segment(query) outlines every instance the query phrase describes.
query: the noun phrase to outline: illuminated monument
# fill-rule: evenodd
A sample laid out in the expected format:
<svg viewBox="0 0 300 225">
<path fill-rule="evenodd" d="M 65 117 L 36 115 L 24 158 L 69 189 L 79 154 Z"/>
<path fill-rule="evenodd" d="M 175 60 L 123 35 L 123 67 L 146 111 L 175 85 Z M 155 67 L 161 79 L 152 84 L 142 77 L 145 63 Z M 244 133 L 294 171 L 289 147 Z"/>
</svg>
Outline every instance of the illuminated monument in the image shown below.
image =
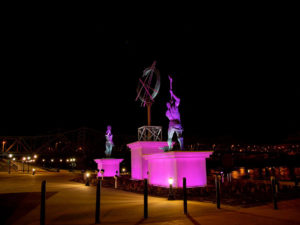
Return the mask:
<svg viewBox="0 0 300 225">
<path fill-rule="evenodd" d="M 107 158 L 103 159 L 95 159 L 94 161 L 97 163 L 99 172 L 98 173 L 98 177 L 102 176 L 105 177 L 112 177 L 119 174 L 120 163 L 124 160 L 122 159 L 118 159 L 110 158 L 113 146 L 114 146 L 113 139 L 112 141 L 113 136 L 111 132 L 111 126 L 107 126 L 107 130 L 105 135 L 106 139 L 106 145 L 105 143 L 106 149 L 105 153 Z"/>
<path fill-rule="evenodd" d="M 182 133 L 183 129 L 181 125 L 180 116 L 178 108 L 180 101 L 178 97 L 174 95 L 172 88 L 172 79 L 169 75 L 170 83 L 170 90 L 171 98 L 167 105 L 166 115 L 169 119 L 168 138 L 167 142 L 162 141 L 162 132 L 160 126 L 151 126 L 151 120 L 150 109 L 155 97 L 158 93 L 160 85 L 159 73 L 155 66 L 155 61 L 150 68 L 145 69 L 141 79 L 139 79 L 139 83 L 137 91 L 137 99 L 141 99 L 143 106 L 147 105 L 148 119 L 148 126 L 145 126 L 138 128 L 138 141 L 127 145 L 131 150 L 131 178 L 139 180 L 144 179 L 148 179 L 150 184 L 160 186 L 169 187 L 168 179 L 172 177 L 174 182 L 173 187 L 183 187 L 182 181 L 185 176 L 187 183 L 187 187 L 206 186 L 207 182 L 206 171 L 206 160 L 212 153 L 212 151 L 186 151 L 184 150 Z M 172 151 L 173 147 L 172 139 L 175 132 L 180 146 L 180 151 Z"/>
<path fill-rule="evenodd" d="M 112 141 L 113 136 L 111 132 L 111 126 L 109 126 L 111 125 L 107 126 L 107 130 L 105 135 L 106 139 L 106 149 L 105 153 L 108 158 L 111 156 L 112 149 L 114 145 L 113 140 Z"/>
<path fill-rule="evenodd" d="M 170 92 L 171 98 L 169 102 L 167 102 L 167 108 L 166 115 L 169 120 L 168 137 L 168 146 L 170 151 L 172 148 L 172 139 L 175 132 L 176 132 L 177 138 L 180 145 L 180 149 L 183 150 L 183 139 L 182 135 L 183 129 L 181 123 L 180 115 L 179 110 L 180 99 L 174 95 L 173 91 L 172 90 L 172 79 L 169 75 L 170 85 Z"/>
</svg>

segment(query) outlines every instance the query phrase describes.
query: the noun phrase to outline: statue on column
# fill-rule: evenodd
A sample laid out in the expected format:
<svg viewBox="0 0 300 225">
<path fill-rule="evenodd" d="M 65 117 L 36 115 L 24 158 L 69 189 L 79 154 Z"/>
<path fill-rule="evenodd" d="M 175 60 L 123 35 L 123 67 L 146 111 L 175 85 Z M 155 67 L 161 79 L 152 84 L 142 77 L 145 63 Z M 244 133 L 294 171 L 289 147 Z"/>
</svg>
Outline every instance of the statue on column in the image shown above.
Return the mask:
<svg viewBox="0 0 300 225">
<path fill-rule="evenodd" d="M 113 136 L 111 132 L 111 127 L 109 124 L 107 127 L 106 135 L 105 133 L 106 141 L 106 152 L 105 150 L 106 157 L 110 158 L 113 146 L 114 146 L 113 139 L 112 141 Z"/>
<path fill-rule="evenodd" d="M 170 151 L 172 148 L 172 139 L 175 132 L 176 132 L 177 138 L 180 145 L 180 149 L 183 150 L 183 139 L 182 135 L 183 129 L 181 123 L 179 110 L 178 108 L 180 103 L 180 99 L 176 96 L 174 94 L 172 90 L 172 79 L 169 75 L 170 85 L 170 92 L 171 98 L 169 102 L 167 102 L 167 108 L 166 115 L 169 120 L 168 137 L 168 146 Z"/>
</svg>

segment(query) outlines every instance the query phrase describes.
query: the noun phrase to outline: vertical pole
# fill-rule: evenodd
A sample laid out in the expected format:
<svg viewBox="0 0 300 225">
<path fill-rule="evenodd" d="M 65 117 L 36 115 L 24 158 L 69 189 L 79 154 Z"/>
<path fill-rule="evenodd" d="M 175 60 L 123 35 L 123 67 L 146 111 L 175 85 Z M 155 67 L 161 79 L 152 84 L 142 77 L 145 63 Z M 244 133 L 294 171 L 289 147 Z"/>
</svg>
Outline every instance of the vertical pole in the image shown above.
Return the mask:
<svg viewBox="0 0 300 225">
<path fill-rule="evenodd" d="M 220 209 L 220 184 L 219 175 L 216 175 L 215 184 L 216 182 L 216 196 L 217 208 Z"/>
<path fill-rule="evenodd" d="M 147 125 L 150 126 L 151 126 L 151 102 L 147 102 L 149 103 L 146 103 L 147 107 Z M 147 140 L 150 141 L 151 141 L 151 132 L 148 130 L 146 130 Z"/>
<path fill-rule="evenodd" d="M 171 183 L 170 182 L 169 189 L 168 200 L 175 200 L 175 197 L 173 191 L 173 187 Z"/>
<path fill-rule="evenodd" d="M 98 224 L 100 223 L 100 196 L 101 180 L 99 179 L 98 178 L 97 183 L 96 199 L 96 208 L 95 219 L 95 223 Z"/>
<path fill-rule="evenodd" d="M 84 185 L 89 186 L 90 186 L 89 181 L 89 177 L 87 177 L 86 180 L 86 184 Z"/>
<path fill-rule="evenodd" d="M 275 176 L 271 176 L 272 193 L 273 199 L 274 209 L 278 209 L 277 202 L 277 189 L 276 180 Z"/>
<path fill-rule="evenodd" d="M 151 103 L 147 103 L 147 118 L 148 126 L 151 126 Z"/>
<path fill-rule="evenodd" d="M 28 172 L 29 174 L 29 162 L 27 162 L 28 168 L 27 174 Z"/>
<path fill-rule="evenodd" d="M 24 160 L 22 164 L 23 164 L 22 167 L 23 165 L 23 173 L 24 173 Z"/>
<path fill-rule="evenodd" d="M 41 200 L 40 215 L 40 225 L 45 225 L 45 201 L 46 185 L 46 181 L 44 181 L 46 180 L 42 181 L 41 188 Z"/>
<path fill-rule="evenodd" d="M 147 179 L 144 179 L 144 217 L 145 219 L 148 218 L 148 183 Z"/>
<path fill-rule="evenodd" d="M 183 191 L 184 205 L 184 214 L 187 215 L 187 196 L 186 183 L 186 179 L 184 176 L 183 181 Z"/>
</svg>

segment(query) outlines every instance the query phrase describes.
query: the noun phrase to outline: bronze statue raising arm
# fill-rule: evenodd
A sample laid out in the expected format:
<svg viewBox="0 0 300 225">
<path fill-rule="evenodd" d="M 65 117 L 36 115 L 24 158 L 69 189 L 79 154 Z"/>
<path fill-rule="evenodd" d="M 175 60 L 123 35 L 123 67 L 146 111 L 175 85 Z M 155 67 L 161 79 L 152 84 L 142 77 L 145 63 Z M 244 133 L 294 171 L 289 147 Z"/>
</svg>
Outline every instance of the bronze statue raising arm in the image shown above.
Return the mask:
<svg viewBox="0 0 300 225">
<path fill-rule="evenodd" d="M 174 98 L 175 99 L 175 103 L 176 107 L 178 107 L 180 103 L 180 98 L 179 98 L 175 96 L 172 90 L 170 90 L 171 98 L 171 99 Z"/>
</svg>

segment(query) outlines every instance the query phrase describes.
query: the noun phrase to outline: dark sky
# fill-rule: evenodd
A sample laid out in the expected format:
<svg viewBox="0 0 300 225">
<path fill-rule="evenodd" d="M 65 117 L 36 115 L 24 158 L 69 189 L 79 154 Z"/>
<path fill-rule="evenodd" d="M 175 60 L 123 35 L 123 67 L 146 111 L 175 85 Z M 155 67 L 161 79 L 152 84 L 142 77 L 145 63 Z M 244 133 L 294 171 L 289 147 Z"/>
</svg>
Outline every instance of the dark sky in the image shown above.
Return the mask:
<svg viewBox="0 0 300 225">
<path fill-rule="evenodd" d="M 174 17 L 162 20 L 140 21 L 138 17 L 132 20 L 122 17 L 112 20 L 113 16 L 104 18 L 88 11 L 59 9 L 45 10 L 10 10 L 3 20 L 1 48 L 1 102 L 0 135 L 32 135 L 45 133 L 58 129 L 70 129 L 87 126 L 104 132 L 108 124 L 112 125 L 113 133 L 136 135 L 138 127 L 146 124 L 146 109 L 141 107 L 139 102 L 135 102 L 137 82 L 143 70 L 156 60 L 161 76 L 161 88 L 153 106 L 153 125 L 162 125 L 166 135 L 168 121 L 165 115 L 165 104 L 169 99 L 169 82 L 167 76 L 171 74 L 174 80 L 173 85 L 174 93 L 181 98 L 180 110 L 186 137 L 215 138 L 222 136 L 230 136 L 248 141 L 275 141 L 284 139 L 290 134 L 300 130 L 299 107 L 300 94 L 298 81 L 299 73 L 299 37 L 296 31 L 293 14 L 289 15 L 278 13 L 271 15 L 262 12 L 234 15 L 202 15 L 197 19 L 183 19 Z"/>
</svg>

